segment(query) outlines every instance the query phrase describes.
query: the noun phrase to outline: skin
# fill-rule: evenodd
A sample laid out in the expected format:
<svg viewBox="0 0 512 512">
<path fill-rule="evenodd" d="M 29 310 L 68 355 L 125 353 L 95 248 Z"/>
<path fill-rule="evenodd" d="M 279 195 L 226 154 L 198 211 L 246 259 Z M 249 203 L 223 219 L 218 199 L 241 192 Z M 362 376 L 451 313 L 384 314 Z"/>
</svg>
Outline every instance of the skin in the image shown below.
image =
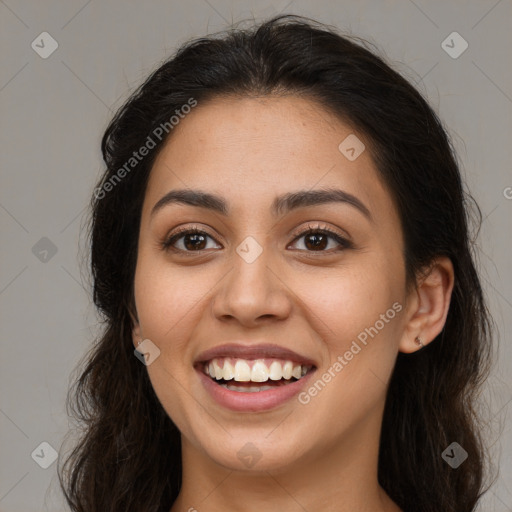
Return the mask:
<svg viewBox="0 0 512 512">
<path fill-rule="evenodd" d="M 430 274 L 407 292 L 403 254 L 403 238 L 398 213 L 367 149 L 354 161 L 349 161 L 337 147 L 354 130 L 310 100 L 288 96 L 257 98 L 220 98 L 197 106 L 177 126 L 153 165 L 143 206 L 135 281 L 134 345 L 148 337 L 162 353 L 146 370 L 164 409 L 180 429 L 182 441 L 183 487 L 171 512 L 195 510 L 201 511 L 400 511 L 377 482 L 377 462 L 380 430 L 387 386 L 399 351 L 408 353 L 420 349 L 413 339 L 420 335 L 425 345 L 434 339 L 445 323 L 453 284 L 453 268 L 448 258 L 437 259 Z M 373 325 L 396 301 L 403 307 L 306 406 L 293 399 L 268 412 L 233 412 L 212 401 L 191 365 L 200 352 L 228 342 L 276 343 L 317 361 L 317 375 L 322 375 L 366 328 Z M 275 196 L 301 189 L 316 189 L 333 186 L 355 195 L 370 210 L 371 221 L 350 204 L 334 203 L 306 207 L 275 218 L 269 210 Z M 228 216 L 184 204 L 167 205 L 151 217 L 151 209 L 170 189 L 195 188 L 222 195 L 232 209 Z M 163 250 L 160 243 L 178 228 L 196 226 L 209 235 L 199 252 L 185 235 L 174 244 L 191 256 Z M 353 247 L 344 249 L 333 239 L 316 251 L 309 237 L 296 238 L 310 225 L 333 229 L 352 241 Z M 250 265 L 235 250 L 248 235 L 256 239 L 264 252 Z M 249 469 L 236 455 L 247 442 L 253 443 L 262 457 Z M 364 142 L 364 134 L 355 133 Z"/>
</svg>

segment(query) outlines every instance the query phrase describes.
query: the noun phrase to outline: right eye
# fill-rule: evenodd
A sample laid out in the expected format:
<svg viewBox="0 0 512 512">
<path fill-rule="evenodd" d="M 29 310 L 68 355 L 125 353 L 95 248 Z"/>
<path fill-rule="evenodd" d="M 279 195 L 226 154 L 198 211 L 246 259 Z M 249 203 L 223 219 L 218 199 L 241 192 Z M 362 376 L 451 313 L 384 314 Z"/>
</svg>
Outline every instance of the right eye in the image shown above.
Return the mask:
<svg viewBox="0 0 512 512">
<path fill-rule="evenodd" d="M 184 253 L 191 252 L 199 252 L 207 248 L 204 246 L 207 238 L 214 240 L 209 234 L 204 231 L 197 228 L 198 227 L 189 228 L 185 227 L 178 230 L 164 240 L 161 245 L 163 250 L 171 250 Z M 176 241 L 181 241 L 184 248 L 175 247 Z"/>
</svg>

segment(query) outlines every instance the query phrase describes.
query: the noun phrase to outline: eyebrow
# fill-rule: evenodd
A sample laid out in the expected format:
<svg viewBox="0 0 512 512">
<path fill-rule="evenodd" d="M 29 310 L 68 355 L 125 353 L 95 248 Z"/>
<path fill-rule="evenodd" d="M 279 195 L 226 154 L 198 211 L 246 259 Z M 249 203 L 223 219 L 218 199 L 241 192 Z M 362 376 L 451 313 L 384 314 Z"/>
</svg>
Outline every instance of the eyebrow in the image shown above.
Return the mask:
<svg viewBox="0 0 512 512">
<path fill-rule="evenodd" d="M 344 203 L 352 206 L 359 210 L 369 220 L 373 222 L 373 219 L 369 210 L 357 197 L 340 189 L 330 188 L 325 189 L 309 190 L 301 190 L 294 192 L 287 193 L 274 199 L 271 207 L 271 211 L 274 216 L 283 215 L 300 208 L 331 203 Z M 215 194 L 195 189 L 181 189 L 179 190 L 172 190 L 163 196 L 154 206 L 151 212 L 151 217 L 164 207 L 173 204 L 184 204 L 196 207 L 205 208 L 216 212 L 224 216 L 228 216 L 230 210 L 227 202 L 223 197 Z"/>
</svg>

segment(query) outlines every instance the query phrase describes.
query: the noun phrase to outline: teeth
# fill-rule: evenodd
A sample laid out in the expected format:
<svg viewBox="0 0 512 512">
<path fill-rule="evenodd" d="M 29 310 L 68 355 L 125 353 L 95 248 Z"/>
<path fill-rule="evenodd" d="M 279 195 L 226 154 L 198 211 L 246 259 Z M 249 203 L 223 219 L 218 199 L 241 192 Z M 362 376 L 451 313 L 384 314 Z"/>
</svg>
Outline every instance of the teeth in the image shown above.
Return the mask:
<svg viewBox="0 0 512 512">
<path fill-rule="evenodd" d="M 256 360 L 253 365 L 251 373 L 251 381 L 256 382 L 263 382 L 267 381 L 269 377 L 269 373 L 267 368 L 263 361 Z"/>
<path fill-rule="evenodd" d="M 234 376 L 235 381 L 246 382 L 251 380 L 251 370 L 248 363 L 242 360 L 237 360 L 234 371 L 235 375 Z"/>
<path fill-rule="evenodd" d="M 293 366 L 292 362 L 288 361 L 283 365 L 283 377 L 287 380 L 291 379 L 292 376 Z"/>
<path fill-rule="evenodd" d="M 269 380 L 278 381 L 282 379 L 289 380 L 292 378 L 299 379 L 307 374 L 308 370 L 312 368 L 307 365 L 301 365 L 295 364 L 291 361 L 273 361 L 268 368 L 263 359 L 255 360 L 231 359 L 231 361 L 227 358 L 212 359 L 204 368 L 204 372 L 209 375 L 212 379 L 229 381 L 232 380 L 239 382 L 250 382 L 261 383 Z M 268 387 L 269 386 L 258 386 L 258 390 Z M 251 389 L 249 386 L 243 389 Z"/>
<path fill-rule="evenodd" d="M 217 362 L 217 361 L 213 360 L 213 365 L 215 373 L 215 377 L 217 380 L 221 380 L 223 377 L 223 371 L 219 366 Z"/>
<path fill-rule="evenodd" d="M 280 363 L 276 361 L 275 361 L 271 363 L 270 368 L 270 379 L 273 380 L 279 380 L 283 377 L 282 372 L 282 367 Z"/>
<path fill-rule="evenodd" d="M 208 367 L 208 371 L 211 378 L 215 378 L 216 377 L 215 372 L 214 366 L 213 362 L 210 362 Z"/>
<path fill-rule="evenodd" d="M 220 385 L 232 391 L 245 392 L 258 392 L 272 389 L 276 389 L 275 388 L 274 386 L 251 386 L 249 387 L 239 386 L 231 384 L 222 384 Z"/>
<path fill-rule="evenodd" d="M 235 375 L 235 373 L 233 365 L 227 360 L 224 361 L 223 372 L 223 376 L 224 380 L 229 380 L 234 379 Z"/>
</svg>

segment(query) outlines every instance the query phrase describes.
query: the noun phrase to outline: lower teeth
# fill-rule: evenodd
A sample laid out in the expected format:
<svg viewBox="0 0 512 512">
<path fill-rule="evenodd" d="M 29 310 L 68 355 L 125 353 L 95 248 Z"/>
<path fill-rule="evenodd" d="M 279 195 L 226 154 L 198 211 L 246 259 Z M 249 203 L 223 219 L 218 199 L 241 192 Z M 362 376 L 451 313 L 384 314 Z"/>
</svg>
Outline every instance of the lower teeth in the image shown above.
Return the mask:
<svg viewBox="0 0 512 512">
<path fill-rule="evenodd" d="M 243 386 L 238 386 L 231 384 L 219 384 L 223 387 L 229 390 L 241 392 L 258 392 L 273 389 L 275 389 L 275 386 L 249 386 L 251 387 Z"/>
<path fill-rule="evenodd" d="M 218 385 L 231 391 L 239 391 L 243 393 L 257 393 L 260 391 L 266 391 L 270 389 L 275 389 L 281 386 L 285 386 L 292 383 L 297 381 L 297 379 L 290 379 L 292 380 L 276 383 L 272 386 L 264 386 L 266 385 L 256 386 L 239 385 L 228 382 L 217 382 Z"/>
</svg>

